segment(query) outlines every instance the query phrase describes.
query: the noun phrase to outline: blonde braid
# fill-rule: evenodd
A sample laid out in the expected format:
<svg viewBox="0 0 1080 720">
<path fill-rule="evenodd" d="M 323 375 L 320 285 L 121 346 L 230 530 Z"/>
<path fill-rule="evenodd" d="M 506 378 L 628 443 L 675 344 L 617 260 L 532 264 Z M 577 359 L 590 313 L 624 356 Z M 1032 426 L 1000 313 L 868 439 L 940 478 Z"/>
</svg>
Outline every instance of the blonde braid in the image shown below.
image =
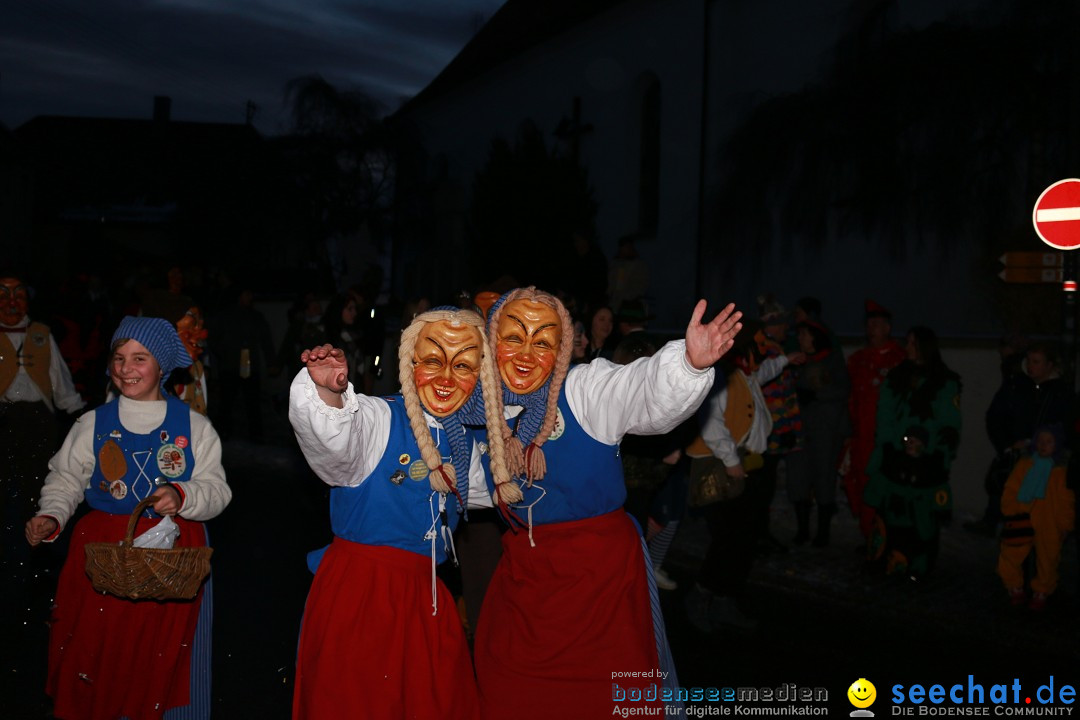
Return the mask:
<svg viewBox="0 0 1080 720">
<path fill-rule="evenodd" d="M 553 307 L 560 319 L 562 326 L 562 335 L 559 353 L 553 373 L 547 401 L 547 407 L 544 424 L 533 443 L 539 446 L 546 442 L 554 428 L 557 418 L 557 405 L 562 386 L 569 371 L 573 348 L 574 335 L 573 320 L 563 304 L 555 297 L 543 292 L 538 292 L 536 299 Z"/>
<path fill-rule="evenodd" d="M 534 291 L 534 300 L 551 306 L 559 316 L 562 327 L 562 335 L 557 362 L 552 374 L 547 400 L 544 422 L 536 436 L 531 443 L 532 447 L 525 450 L 526 471 L 530 481 L 542 479 L 546 474 L 546 458 L 541 447 L 551 435 L 558 417 L 558 402 L 562 386 L 569 371 L 573 347 L 574 331 L 572 319 L 562 303 L 556 297 L 541 291 Z"/>
<path fill-rule="evenodd" d="M 508 428 L 504 418 L 503 405 L 501 401 L 502 393 L 501 380 L 497 371 L 493 352 L 488 349 L 483 355 L 480 373 L 481 389 L 483 395 L 488 433 L 488 444 L 490 465 L 498 501 L 508 504 L 520 502 L 523 498 L 520 488 L 514 483 L 510 482 L 511 476 L 507 461 L 506 442 L 503 434 Z M 485 343 L 485 348 L 489 348 L 486 334 L 481 326 L 481 333 Z"/>
<path fill-rule="evenodd" d="M 506 463 L 511 475 L 516 476 L 525 475 L 525 469 L 523 448 L 520 440 L 514 436 L 509 424 L 503 419 L 500 435 L 502 436 L 505 449 Z M 497 357 L 497 329 L 499 321 L 506 306 L 525 295 L 528 289 L 517 289 L 510 292 L 506 298 L 489 318 L 488 323 L 492 331 L 488 338 L 489 352 L 493 359 Z M 501 376 L 500 375 L 497 396 L 497 406 L 500 417 L 505 418 Z"/>
<path fill-rule="evenodd" d="M 456 476 L 452 463 L 447 469 L 448 479 L 444 479 L 441 473 L 436 471 L 442 464 L 441 456 L 434 444 L 423 411 L 415 384 L 412 359 L 417 337 L 427 321 L 421 320 L 423 316 L 419 316 L 403 331 L 399 347 L 399 381 L 408 419 L 423 460 L 430 471 L 429 480 L 432 489 L 444 494 L 452 491 L 451 484 L 456 481 Z"/>
</svg>

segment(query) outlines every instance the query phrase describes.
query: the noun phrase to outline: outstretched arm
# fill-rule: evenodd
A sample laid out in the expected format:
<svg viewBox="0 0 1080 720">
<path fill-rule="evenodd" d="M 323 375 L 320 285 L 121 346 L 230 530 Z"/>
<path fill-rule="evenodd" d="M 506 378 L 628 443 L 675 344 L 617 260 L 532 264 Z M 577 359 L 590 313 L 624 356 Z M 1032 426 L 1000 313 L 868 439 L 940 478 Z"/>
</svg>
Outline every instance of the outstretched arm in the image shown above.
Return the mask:
<svg viewBox="0 0 1080 720">
<path fill-rule="evenodd" d="M 702 324 L 701 320 L 704 315 L 707 304 L 703 298 L 696 304 L 686 331 L 686 357 L 691 366 L 699 370 L 705 370 L 717 362 L 732 346 L 734 338 L 743 325 L 738 321 L 742 316 L 741 312 L 735 310 L 734 304 L 728 304 L 710 323 Z"/>
<path fill-rule="evenodd" d="M 290 387 L 289 418 L 302 452 L 313 471 L 326 483 L 333 486 L 357 486 L 374 470 L 387 446 L 390 432 L 391 410 L 386 400 L 356 394 L 347 381 L 347 365 L 342 351 L 325 345 L 302 352 L 301 361 L 306 365 L 297 374 Z"/>
</svg>

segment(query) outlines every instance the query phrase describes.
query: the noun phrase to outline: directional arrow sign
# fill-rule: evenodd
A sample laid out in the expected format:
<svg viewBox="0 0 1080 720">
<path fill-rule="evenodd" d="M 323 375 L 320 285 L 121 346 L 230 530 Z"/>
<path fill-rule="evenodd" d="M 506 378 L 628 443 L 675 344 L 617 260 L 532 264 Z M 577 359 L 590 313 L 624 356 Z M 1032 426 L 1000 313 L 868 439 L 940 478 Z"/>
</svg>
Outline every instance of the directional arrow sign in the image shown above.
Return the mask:
<svg viewBox="0 0 1080 720">
<path fill-rule="evenodd" d="M 1073 250 L 1080 246 L 1080 179 L 1071 178 L 1058 181 L 1044 190 L 1037 200 L 1033 212 L 1033 223 L 1037 234 L 1047 245 L 1062 250 Z"/>
<path fill-rule="evenodd" d="M 999 261 L 1007 267 L 1013 267 L 1017 268 L 1024 267 L 1032 268 L 1043 267 L 1062 267 L 1064 256 L 1063 252 L 1022 252 L 1010 251 L 1001 255 Z"/>
<path fill-rule="evenodd" d="M 1007 267 L 998 274 L 999 278 L 1009 283 L 1061 283 L 1063 279 L 1063 268 L 1043 268 Z"/>
</svg>

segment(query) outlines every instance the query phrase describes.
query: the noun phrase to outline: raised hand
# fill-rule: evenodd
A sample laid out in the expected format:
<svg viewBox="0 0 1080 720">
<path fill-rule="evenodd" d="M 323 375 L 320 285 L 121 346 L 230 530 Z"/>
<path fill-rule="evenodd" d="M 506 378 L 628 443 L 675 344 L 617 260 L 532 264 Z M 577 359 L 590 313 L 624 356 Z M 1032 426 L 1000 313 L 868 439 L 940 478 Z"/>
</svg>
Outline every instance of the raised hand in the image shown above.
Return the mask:
<svg viewBox="0 0 1080 720">
<path fill-rule="evenodd" d="M 711 367 L 732 347 L 734 338 L 742 327 L 739 320 L 742 316 L 741 312 L 735 310 L 734 304 L 729 304 L 710 322 L 706 324 L 701 323 L 707 304 L 703 298 L 696 305 L 686 331 L 686 356 L 689 363 L 700 371 Z"/>
<path fill-rule="evenodd" d="M 301 362 L 305 363 L 312 381 L 321 389 L 327 390 L 333 393 L 342 393 L 348 386 L 348 368 L 344 350 L 326 344 L 304 351 L 301 355 Z"/>
</svg>

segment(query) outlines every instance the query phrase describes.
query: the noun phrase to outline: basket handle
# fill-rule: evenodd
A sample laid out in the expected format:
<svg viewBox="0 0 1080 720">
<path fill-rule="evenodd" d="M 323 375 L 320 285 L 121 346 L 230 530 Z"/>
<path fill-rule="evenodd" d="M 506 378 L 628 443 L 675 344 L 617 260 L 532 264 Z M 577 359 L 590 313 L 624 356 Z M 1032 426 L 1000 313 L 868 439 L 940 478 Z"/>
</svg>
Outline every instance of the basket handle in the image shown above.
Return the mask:
<svg viewBox="0 0 1080 720">
<path fill-rule="evenodd" d="M 139 518 L 144 510 L 150 505 L 155 504 L 160 497 L 151 495 L 147 497 L 137 504 L 132 512 L 128 522 L 127 531 L 123 543 L 130 547 L 133 543 L 135 528 Z"/>
</svg>

